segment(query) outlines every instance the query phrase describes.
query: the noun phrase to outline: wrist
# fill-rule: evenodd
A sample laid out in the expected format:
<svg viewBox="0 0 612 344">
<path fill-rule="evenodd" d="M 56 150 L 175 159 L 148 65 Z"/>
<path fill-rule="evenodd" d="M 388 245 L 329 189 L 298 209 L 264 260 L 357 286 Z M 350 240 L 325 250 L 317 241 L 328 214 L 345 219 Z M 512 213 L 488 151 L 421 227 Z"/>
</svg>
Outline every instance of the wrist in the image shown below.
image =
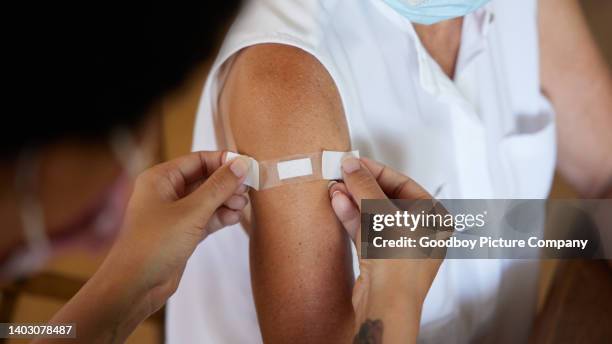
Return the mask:
<svg viewBox="0 0 612 344">
<path fill-rule="evenodd" d="M 107 284 L 120 287 L 127 296 L 138 302 L 134 305 L 147 310 L 147 316 L 152 314 L 161 308 L 176 289 L 181 275 L 180 270 L 181 261 L 186 261 L 187 254 L 177 255 L 173 243 L 166 238 L 151 238 L 143 241 L 141 237 L 135 235 L 136 231 L 124 224 L 124 230 L 107 256 L 97 275 L 103 276 Z M 179 264 L 179 268 L 174 267 Z"/>
<path fill-rule="evenodd" d="M 367 304 L 364 314 L 358 314 L 358 322 L 367 319 L 380 320 L 384 327 L 385 342 L 415 342 L 418 334 L 424 295 L 415 282 L 415 271 L 404 266 L 403 262 L 396 262 L 389 260 L 381 260 L 369 267 L 370 288 L 367 299 Z M 405 276 L 412 276 L 412 281 Z M 363 323 L 358 323 L 358 326 L 363 326 Z"/>
<path fill-rule="evenodd" d="M 129 270 L 125 270 L 119 265 L 110 264 L 105 261 L 101 267 L 87 283 L 84 289 L 86 297 L 92 307 L 91 309 L 97 312 L 104 329 L 102 336 L 107 335 L 113 338 L 125 338 L 143 321 L 152 313 L 150 304 L 148 300 L 147 294 L 139 284 L 135 275 L 131 274 Z"/>
<path fill-rule="evenodd" d="M 78 340 L 74 343 L 112 343 L 123 342 L 141 321 L 147 317 L 148 313 L 147 306 L 142 297 L 131 288 L 129 280 L 121 281 L 116 276 L 121 273 L 115 270 L 109 271 L 106 261 L 102 266 L 87 282 L 69 302 L 51 319 L 50 323 L 60 324 L 67 323 L 76 323 L 78 330 Z"/>
<path fill-rule="evenodd" d="M 117 311 L 121 311 L 120 317 L 131 317 L 130 313 L 137 313 L 141 314 L 148 313 L 149 304 L 148 295 L 151 288 L 147 282 L 146 273 L 143 268 L 144 262 L 139 259 L 133 254 L 122 254 L 125 250 L 118 250 L 114 247 L 102 264 L 88 283 L 94 285 L 97 293 L 103 294 L 107 298 L 118 304 Z"/>
<path fill-rule="evenodd" d="M 373 290 L 377 290 L 382 295 L 387 295 L 394 298 L 404 306 L 409 306 L 420 310 L 430 286 L 431 278 L 424 273 L 422 264 L 414 260 L 387 260 L 376 260 L 371 268 L 372 284 Z"/>
</svg>

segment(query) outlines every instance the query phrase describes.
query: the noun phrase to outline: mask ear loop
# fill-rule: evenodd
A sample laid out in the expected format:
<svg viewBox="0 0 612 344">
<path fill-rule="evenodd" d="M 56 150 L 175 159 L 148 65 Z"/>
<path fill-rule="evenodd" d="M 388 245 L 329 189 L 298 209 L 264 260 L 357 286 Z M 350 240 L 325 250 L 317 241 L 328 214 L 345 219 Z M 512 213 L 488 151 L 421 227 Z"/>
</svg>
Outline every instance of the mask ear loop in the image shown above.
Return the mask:
<svg viewBox="0 0 612 344">
<path fill-rule="evenodd" d="M 134 178 L 146 168 L 153 159 L 139 147 L 133 134 L 127 129 L 123 127 L 121 127 L 114 130 L 111 134 L 109 141 L 112 150 L 115 156 L 123 168 L 131 178 Z"/>
<path fill-rule="evenodd" d="M 4 274 L 16 275 L 23 274 L 29 271 L 41 268 L 51 251 L 51 246 L 45 230 L 45 222 L 44 211 L 38 195 L 38 183 L 37 181 L 40 169 L 39 156 L 32 149 L 26 149 L 20 155 L 18 159 L 14 183 L 16 192 L 20 197 L 19 204 L 20 216 L 24 235 L 27 247 L 27 251 L 12 257 L 8 267 L 2 269 Z"/>
</svg>

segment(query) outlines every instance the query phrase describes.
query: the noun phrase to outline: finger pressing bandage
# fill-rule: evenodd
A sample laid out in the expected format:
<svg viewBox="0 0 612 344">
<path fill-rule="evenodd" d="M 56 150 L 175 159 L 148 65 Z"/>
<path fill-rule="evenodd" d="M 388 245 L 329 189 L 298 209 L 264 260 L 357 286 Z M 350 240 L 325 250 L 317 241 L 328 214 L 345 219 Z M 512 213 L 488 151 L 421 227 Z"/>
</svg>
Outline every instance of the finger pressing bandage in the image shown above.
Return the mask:
<svg viewBox="0 0 612 344">
<path fill-rule="evenodd" d="M 342 152 L 334 151 L 322 151 L 324 152 L 294 155 L 277 159 L 261 161 L 260 162 L 250 157 L 231 152 L 226 153 L 226 162 L 242 155 L 250 161 L 250 169 L 244 183 L 256 190 L 261 190 L 283 185 L 314 180 L 337 180 L 342 179 L 341 163 L 344 156 L 350 156 L 359 157 L 359 151 Z"/>
</svg>

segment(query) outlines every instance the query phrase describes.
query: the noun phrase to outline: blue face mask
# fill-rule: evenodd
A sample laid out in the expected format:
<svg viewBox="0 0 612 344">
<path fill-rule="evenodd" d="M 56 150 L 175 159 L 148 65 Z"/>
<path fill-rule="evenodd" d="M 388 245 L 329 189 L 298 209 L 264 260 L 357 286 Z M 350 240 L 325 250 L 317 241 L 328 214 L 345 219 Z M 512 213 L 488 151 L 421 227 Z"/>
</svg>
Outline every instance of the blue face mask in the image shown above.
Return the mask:
<svg viewBox="0 0 612 344">
<path fill-rule="evenodd" d="M 486 4 L 489 0 L 382 0 L 411 22 L 428 25 L 434 24 L 444 20 L 464 16 L 476 10 Z"/>
</svg>

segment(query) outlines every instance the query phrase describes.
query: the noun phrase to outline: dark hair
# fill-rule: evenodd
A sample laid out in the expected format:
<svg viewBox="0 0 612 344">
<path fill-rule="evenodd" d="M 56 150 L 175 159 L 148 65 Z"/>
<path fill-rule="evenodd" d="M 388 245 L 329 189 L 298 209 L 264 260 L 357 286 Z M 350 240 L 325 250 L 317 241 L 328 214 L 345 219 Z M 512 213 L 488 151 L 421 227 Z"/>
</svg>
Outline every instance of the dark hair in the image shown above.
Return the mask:
<svg viewBox="0 0 612 344">
<path fill-rule="evenodd" d="M 192 68 L 213 54 L 239 5 L 239 0 L 209 1 L 149 3 L 136 11 L 114 7 L 54 9 L 50 12 L 39 8 L 29 9 L 26 19 L 15 25 L 8 49 L 2 49 L 10 55 L 9 73 L 14 74 L 14 82 L 5 80 L 5 86 L 9 86 L 13 94 L 5 105 L 4 127 L 0 157 L 8 160 L 23 147 L 31 145 L 43 145 L 61 138 L 98 139 L 106 137 L 111 130 L 119 125 L 133 126 L 141 121 L 154 101 L 163 94 L 178 86 Z"/>
</svg>

